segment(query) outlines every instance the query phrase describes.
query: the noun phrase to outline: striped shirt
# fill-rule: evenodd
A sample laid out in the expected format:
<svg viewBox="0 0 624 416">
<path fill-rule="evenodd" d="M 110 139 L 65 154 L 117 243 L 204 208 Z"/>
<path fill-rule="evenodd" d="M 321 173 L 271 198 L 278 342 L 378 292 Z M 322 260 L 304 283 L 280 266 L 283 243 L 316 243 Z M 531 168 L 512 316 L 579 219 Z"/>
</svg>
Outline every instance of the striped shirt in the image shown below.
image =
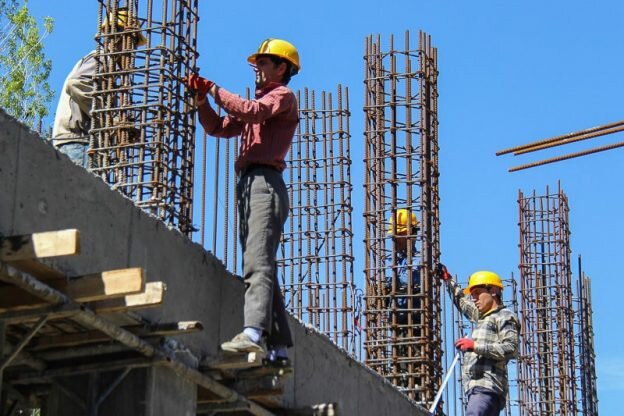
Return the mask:
<svg viewBox="0 0 624 416">
<path fill-rule="evenodd" d="M 227 115 L 220 118 L 207 102 L 199 107 L 199 117 L 201 123 L 208 134 L 215 137 L 230 137 L 241 135 L 241 141 L 238 159 L 235 163 L 235 172 L 240 173 L 250 166 L 256 164 L 272 166 L 282 172 L 286 167 L 285 158 L 290 148 L 298 123 L 298 107 L 296 98 L 292 91 L 284 84 L 273 82 L 264 88 L 256 91 L 255 100 L 246 100 L 218 86 L 214 101 L 219 106 L 224 109 Z"/>
<path fill-rule="evenodd" d="M 508 389 L 507 362 L 517 357 L 519 340 L 518 335 L 520 327 L 518 319 L 513 312 L 501 305 L 497 308 L 484 314 L 480 313 L 476 306 L 453 279 L 448 279 L 447 284 L 447 289 L 455 304 L 461 311 L 473 324 L 474 328 L 471 337 L 474 341 L 474 349 L 464 353 L 462 368 L 463 387 L 466 392 L 475 387 L 483 387 L 494 391 L 503 398 L 507 395 Z"/>
</svg>

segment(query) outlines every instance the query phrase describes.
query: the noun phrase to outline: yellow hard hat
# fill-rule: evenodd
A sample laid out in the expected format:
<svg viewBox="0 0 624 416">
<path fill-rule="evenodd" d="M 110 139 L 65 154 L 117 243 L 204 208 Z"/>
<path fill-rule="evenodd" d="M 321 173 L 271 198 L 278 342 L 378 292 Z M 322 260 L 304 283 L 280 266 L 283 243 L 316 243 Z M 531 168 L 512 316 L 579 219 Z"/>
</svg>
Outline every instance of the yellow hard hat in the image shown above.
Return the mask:
<svg viewBox="0 0 624 416">
<path fill-rule="evenodd" d="M 117 10 L 117 27 L 124 30 L 130 27 L 133 28 L 138 28 L 138 25 L 135 27 L 129 24 L 128 19 L 128 13 L 127 8 L 124 7 Z M 141 46 L 146 44 L 147 42 L 146 38 L 139 32 L 136 32 L 137 46 Z M 100 28 L 103 29 L 109 24 L 109 18 L 112 18 L 112 13 L 109 13 L 105 18 L 105 19 Z"/>
<path fill-rule="evenodd" d="M 470 276 L 469 281 L 468 287 L 464 288 L 464 293 L 468 295 L 473 287 L 486 285 L 499 287 L 502 291 L 503 287 L 503 284 L 500 278 L 496 273 L 489 271 L 477 271 Z"/>
<path fill-rule="evenodd" d="M 263 41 L 256 52 L 248 57 L 248 62 L 255 65 L 258 55 L 273 55 L 288 60 L 293 66 L 292 75 L 297 74 L 301 68 L 298 52 L 294 45 L 284 40 L 278 39 L 270 38 Z"/>
<path fill-rule="evenodd" d="M 403 208 L 397 210 L 395 214 L 390 220 L 390 224 L 388 230 L 388 234 L 393 234 L 394 230 L 394 222 L 396 217 L 396 235 L 403 235 L 407 234 L 409 230 L 409 226 L 414 227 L 414 228 L 418 226 L 418 221 L 414 212 L 411 212 L 411 221 L 408 220 L 409 216 L 408 217 L 409 210 Z"/>
</svg>

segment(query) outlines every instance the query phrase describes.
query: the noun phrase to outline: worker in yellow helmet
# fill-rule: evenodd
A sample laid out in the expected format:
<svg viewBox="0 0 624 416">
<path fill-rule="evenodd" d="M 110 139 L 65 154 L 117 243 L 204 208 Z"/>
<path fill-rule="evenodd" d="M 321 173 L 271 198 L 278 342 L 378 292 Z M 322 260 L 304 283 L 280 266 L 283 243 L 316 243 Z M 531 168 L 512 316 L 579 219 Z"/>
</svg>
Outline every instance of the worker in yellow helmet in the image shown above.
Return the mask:
<svg viewBox="0 0 624 416">
<path fill-rule="evenodd" d="M 475 325 L 471 337 L 463 337 L 456 341 L 455 346 L 464 353 L 463 365 L 463 386 L 467 400 L 466 415 L 482 416 L 498 415 L 505 406 L 506 398 L 508 391 L 507 362 L 516 357 L 518 350 L 520 324 L 515 314 L 504 306 L 502 299 L 503 283 L 496 273 L 489 271 L 477 271 L 470 276 L 468 287 L 462 290 L 452 277 L 444 265 L 439 264 L 436 272 L 446 285 L 449 295 L 458 309 Z"/>
<path fill-rule="evenodd" d="M 73 162 L 86 168 L 88 167 L 87 150 L 89 142 L 89 131 L 91 127 L 91 111 L 93 99 L 94 78 L 96 67 L 96 51 L 92 51 L 77 62 L 67 77 L 62 88 L 56 110 L 51 141 L 56 148 L 70 157 Z M 131 24 L 127 8 L 118 8 L 115 27 L 109 23 L 114 20 L 112 16 L 107 16 L 101 27 L 102 31 L 108 33 L 129 33 L 129 39 L 133 39 L 135 47 L 144 45 L 146 41 L 145 37 Z M 122 44 L 122 35 L 111 35 L 106 43 L 105 49 L 109 51 L 121 49 Z M 136 129 L 131 128 L 130 134 L 136 136 Z"/>
<path fill-rule="evenodd" d="M 420 309 L 420 300 L 417 295 L 420 290 L 420 268 L 418 264 L 413 264 L 413 260 L 418 260 L 416 249 L 416 238 L 419 231 L 419 224 L 415 212 L 406 208 L 399 208 L 390 217 L 388 229 L 388 234 L 392 239 L 397 257 L 393 261 L 390 274 L 385 276 L 385 304 L 388 311 L 388 318 L 390 323 L 396 330 L 397 336 L 404 337 L 408 335 L 409 326 L 418 326 L 422 320 L 416 311 Z M 407 354 L 406 346 L 401 345 L 399 349 L 399 355 Z M 398 371 L 402 372 L 408 370 L 399 366 Z M 411 289 L 408 283 L 411 279 Z M 410 247 L 412 252 L 407 253 Z"/>
<path fill-rule="evenodd" d="M 298 51 L 295 46 L 285 40 L 271 38 L 263 41 L 258 48 L 247 60 L 252 66 L 255 74 L 255 99 L 246 100 L 209 80 L 193 74 L 185 81 L 189 89 L 195 92 L 200 123 L 210 136 L 227 138 L 241 136 L 239 155 L 234 168 L 238 176 L 238 188 L 240 227 L 240 238 L 243 254 L 243 277 L 246 284 L 243 331 L 230 340 L 221 345 L 222 350 L 233 353 L 265 352 L 265 339 L 268 349 L 268 364 L 284 368 L 290 367 L 286 349 L 293 346 L 284 305 L 277 278 L 276 256 L 283 226 L 288 216 L 289 199 L 282 173 L 286 167 L 285 160 L 298 124 L 298 107 L 295 95 L 287 86 L 292 76 L 298 73 L 301 67 Z M 206 99 L 209 94 L 215 102 L 227 115 L 220 117 Z"/>
</svg>

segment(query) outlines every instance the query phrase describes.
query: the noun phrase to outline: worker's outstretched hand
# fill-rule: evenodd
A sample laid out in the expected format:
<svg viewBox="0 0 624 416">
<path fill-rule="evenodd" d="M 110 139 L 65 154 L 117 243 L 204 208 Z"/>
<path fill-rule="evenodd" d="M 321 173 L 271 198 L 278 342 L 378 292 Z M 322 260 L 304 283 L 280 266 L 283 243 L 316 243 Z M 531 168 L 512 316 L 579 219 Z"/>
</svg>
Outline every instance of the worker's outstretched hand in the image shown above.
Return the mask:
<svg viewBox="0 0 624 416">
<path fill-rule="evenodd" d="M 436 275 L 441 279 L 446 282 L 451 276 L 447 269 L 447 268 L 444 264 L 440 263 L 438 263 L 436 267 Z"/>
<path fill-rule="evenodd" d="M 188 78 L 183 79 L 184 84 L 190 89 L 196 92 L 198 102 L 205 100 L 207 94 L 210 89 L 215 83 L 200 76 L 195 74 L 191 74 Z"/>
<path fill-rule="evenodd" d="M 455 343 L 456 348 L 457 348 L 463 352 L 470 351 L 474 350 L 474 340 L 473 340 L 469 338 L 465 337 L 457 340 Z"/>
</svg>

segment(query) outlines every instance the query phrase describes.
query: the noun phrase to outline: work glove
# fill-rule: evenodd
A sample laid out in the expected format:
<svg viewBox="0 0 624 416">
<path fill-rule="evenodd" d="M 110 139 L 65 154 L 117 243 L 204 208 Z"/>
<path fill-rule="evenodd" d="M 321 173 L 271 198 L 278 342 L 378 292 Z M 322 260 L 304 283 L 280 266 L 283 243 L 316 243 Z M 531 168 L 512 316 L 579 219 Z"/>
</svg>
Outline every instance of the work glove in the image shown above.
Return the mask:
<svg viewBox="0 0 624 416">
<path fill-rule="evenodd" d="M 436 274 L 438 277 L 444 281 L 446 281 L 451 278 L 451 274 L 448 271 L 445 265 L 441 263 L 438 263 L 436 267 Z"/>
<path fill-rule="evenodd" d="M 210 88 L 215 85 L 215 83 L 200 76 L 195 74 L 191 74 L 188 78 L 183 78 L 183 83 L 191 90 L 195 91 L 198 101 L 204 101 Z"/>
<path fill-rule="evenodd" d="M 469 338 L 465 337 L 457 340 L 455 343 L 456 348 L 457 348 L 463 352 L 470 351 L 474 350 L 474 340 L 473 340 Z"/>
</svg>

